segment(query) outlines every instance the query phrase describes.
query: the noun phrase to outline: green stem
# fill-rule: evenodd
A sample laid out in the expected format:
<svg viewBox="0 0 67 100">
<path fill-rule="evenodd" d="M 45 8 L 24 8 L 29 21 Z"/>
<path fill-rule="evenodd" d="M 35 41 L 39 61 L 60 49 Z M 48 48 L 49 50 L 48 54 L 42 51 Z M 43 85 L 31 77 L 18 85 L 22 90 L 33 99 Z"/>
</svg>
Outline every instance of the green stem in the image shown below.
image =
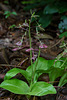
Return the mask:
<svg viewBox="0 0 67 100">
<path fill-rule="evenodd" d="M 32 48 L 31 42 L 31 38 L 30 29 L 30 24 L 31 24 L 29 19 L 29 34 L 30 46 L 30 54 L 31 66 L 32 64 L 32 52 L 31 48 Z"/>
<path fill-rule="evenodd" d="M 30 47 L 30 58 L 31 62 L 32 72 L 31 84 L 32 86 L 33 80 L 33 67 L 32 56 L 32 52 L 31 47 L 32 49 L 31 40 L 31 35 L 30 30 L 31 20 L 29 20 L 29 35 Z"/>
</svg>

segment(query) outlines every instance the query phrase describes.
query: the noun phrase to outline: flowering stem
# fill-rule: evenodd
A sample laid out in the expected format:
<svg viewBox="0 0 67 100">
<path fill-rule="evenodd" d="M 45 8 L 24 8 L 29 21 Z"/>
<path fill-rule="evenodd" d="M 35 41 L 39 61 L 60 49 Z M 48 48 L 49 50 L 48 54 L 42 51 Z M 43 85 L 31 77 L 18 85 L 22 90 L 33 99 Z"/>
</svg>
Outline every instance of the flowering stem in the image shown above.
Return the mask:
<svg viewBox="0 0 67 100">
<path fill-rule="evenodd" d="M 31 23 L 29 19 L 29 35 L 30 47 L 30 54 L 31 66 L 32 64 L 32 52 L 31 48 L 32 48 L 31 42 L 31 38 L 30 29 L 30 25 Z"/>
<path fill-rule="evenodd" d="M 31 20 L 29 20 L 29 35 L 30 47 L 30 58 L 31 62 L 32 72 L 31 84 L 32 86 L 33 80 L 33 68 L 32 55 L 32 51 L 31 47 L 32 49 L 31 41 L 31 37 L 30 28 Z"/>
</svg>

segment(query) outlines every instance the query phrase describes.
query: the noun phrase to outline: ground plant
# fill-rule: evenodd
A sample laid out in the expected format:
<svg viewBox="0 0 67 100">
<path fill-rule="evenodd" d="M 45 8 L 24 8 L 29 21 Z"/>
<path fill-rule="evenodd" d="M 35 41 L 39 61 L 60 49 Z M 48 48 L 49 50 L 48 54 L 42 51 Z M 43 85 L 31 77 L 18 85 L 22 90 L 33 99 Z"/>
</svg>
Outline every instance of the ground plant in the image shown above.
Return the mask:
<svg viewBox="0 0 67 100">
<path fill-rule="evenodd" d="M 32 61 L 32 51 L 31 47 L 32 49 L 31 40 L 31 34 L 30 30 L 31 20 L 34 15 L 35 14 L 32 14 L 31 19 L 29 21 L 29 32 L 30 48 L 30 57 L 31 65 L 25 70 L 20 69 L 18 68 L 14 68 L 8 71 L 5 76 L 4 79 L 4 80 L 0 85 L 0 87 L 8 90 L 13 93 L 18 94 L 26 95 L 27 99 L 30 99 L 31 96 L 43 96 L 49 94 L 56 94 L 57 92 L 54 86 L 53 85 L 55 80 L 59 77 L 61 77 L 59 81 L 58 86 L 60 87 L 66 84 L 67 82 L 67 58 L 62 58 L 64 57 L 60 56 L 53 60 L 47 60 L 41 57 L 39 57 L 40 55 L 40 47 L 39 50 L 38 56 L 34 63 Z M 43 73 L 47 73 L 49 76 L 50 81 L 49 83 L 41 81 L 38 81 L 38 79 Z M 14 78 L 14 76 L 18 74 L 19 73 L 20 73 L 26 78 L 27 82 Z M 65 53 L 67 52 L 66 50 Z"/>
<path fill-rule="evenodd" d="M 5 18 L 11 17 L 9 16 L 13 15 L 17 15 L 18 14 L 14 11 L 12 12 L 8 11 L 6 11 L 4 12 Z"/>
</svg>

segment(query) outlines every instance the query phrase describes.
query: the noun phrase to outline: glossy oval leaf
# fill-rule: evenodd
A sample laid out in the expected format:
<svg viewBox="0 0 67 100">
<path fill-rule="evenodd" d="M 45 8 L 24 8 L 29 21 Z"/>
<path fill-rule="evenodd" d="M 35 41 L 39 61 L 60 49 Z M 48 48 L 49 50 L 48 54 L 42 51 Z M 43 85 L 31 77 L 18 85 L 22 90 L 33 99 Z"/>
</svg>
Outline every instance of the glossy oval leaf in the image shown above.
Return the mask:
<svg viewBox="0 0 67 100">
<path fill-rule="evenodd" d="M 10 80 L 6 80 L 1 83 L 0 87 L 5 89 L 13 93 L 18 94 L 27 94 L 29 92 L 29 88 L 27 84 L 23 81 L 16 79 L 12 79 Z"/>
<path fill-rule="evenodd" d="M 54 63 L 54 60 L 47 60 L 41 57 L 40 56 L 37 64 L 37 67 L 36 64 L 36 60 L 33 65 L 33 70 L 35 70 L 35 66 L 36 67 L 36 71 L 39 70 L 39 71 L 42 70 L 40 71 L 45 70 L 43 71 L 49 70 Z M 32 73 L 32 67 L 30 66 L 25 70 L 31 75 Z"/>
<path fill-rule="evenodd" d="M 39 76 L 46 71 L 48 73 L 49 70 L 50 70 L 54 62 L 54 60 L 47 60 L 41 57 L 40 56 L 37 64 L 37 66 L 36 66 L 36 60 L 32 66 L 32 67 L 30 66 L 26 70 L 29 73 L 31 77 L 32 76 L 32 67 L 33 67 L 33 72 L 34 70 L 37 71 L 35 72 L 35 77 L 34 77 L 35 82 L 37 82 Z M 38 71 L 40 72 L 38 73 Z M 36 67 L 36 68 L 35 68 Z M 36 69 L 36 70 L 35 70 Z"/>
<path fill-rule="evenodd" d="M 52 85 L 45 82 L 36 82 L 38 83 L 33 84 L 31 88 L 31 91 L 28 93 L 29 95 L 42 96 L 49 94 L 56 94 L 56 90 L 55 89 Z"/>
<path fill-rule="evenodd" d="M 63 75 L 64 73 L 64 69 L 58 68 L 53 68 L 49 73 L 49 78 L 51 82 L 52 80 L 52 82 L 56 80 L 56 78 L 57 78 Z"/>
<path fill-rule="evenodd" d="M 26 78 L 29 83 L 31 79 L 30 76 L 30 74 L 26 71 L 18 68 L 14 68 L 10 70 L 9 70 L 6 74 L 4 78 L 6 80 L 7 80 L 13 77 L 17 74 L 20 73 Z"/>
<path fill-rule="evenodd" d="M 46 70 L 50 69 L 54 62 L 54 60 L 47 60 L 41 57 L 39 57 L 38 64 L 37 63 L 37 68 L 35 69 L 40 70 Z"/>
</svg>

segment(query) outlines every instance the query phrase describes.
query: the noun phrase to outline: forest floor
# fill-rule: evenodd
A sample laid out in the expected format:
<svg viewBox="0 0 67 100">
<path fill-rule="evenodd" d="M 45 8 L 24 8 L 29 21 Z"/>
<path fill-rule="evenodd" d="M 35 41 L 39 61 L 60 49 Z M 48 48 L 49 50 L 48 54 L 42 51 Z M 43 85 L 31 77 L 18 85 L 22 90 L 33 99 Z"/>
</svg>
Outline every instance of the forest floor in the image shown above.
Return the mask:
<svg viewBox="0 0 67 100">
<path fill-rule="evenodd" d="M 26 11 L 28 12 L 23 11 L 23 7 L 25 6 L 21 6 L 20 10 L 19 8 L 19 13 L 17 10 L 17 16 L 13 15 L 11 15 L 7 18 L 5 18 L 4 11 L 10 10 L 8 11 L 14 10 L 15 12 L 15 9 L 12 9 L 11 6 L 6 6 L 5 4 L 1 3 L 0 4 L 0 83 L 2 82 L 7 71 L 15 67 L 20 68 L 25 70 L 30 64 L 30 46 L 28 33 L 29 29 L 29 22 L 30 16 L 31 18 L 30 12 Z M 62 39 L 58 38 L 58 30 L 56 25 L 55 24 L 51 25 L 47 28 L 46 27 L 45 31 L 40 31 L 37 35 L 36 30 L 36 28 L 32 22 L 31 28 L 31 32 L 32 48 L 36 50 L 34 51 L 33 49 L 33 55 L 36 57 L 33 60 L 37 57 L 38 53 L 39 46 L 40 46 L 42 42 L 44 44 L 44 48 L 41 48 L 41 51 L 40 56 L 44 58 L 49 60 L 54 59 L 58 56 L 57 55 L 63 52 L 63 48 L 60 48 L 61 43 L 62 45 L 62 41 L 63 41 L 67 42 L 67 41 L 64 36 Z M 26 100 L 25 96 L 17 95 L 14 94 L 4 89 L 0 88 L 0 100 Z M 63 87 L 58 91 L 57 95 L 49 95 L 41 97 L 36 97 L 36 100 L 67 100 L 67 95 L 65 95 L 62 93 Z M 17 78 L 25 80 L 22 78 L 21 74 L 20 74 L 16 76 Z M 46 77 L 44 76 L 45 75 L 41 76 L 40 80 L 44 81 L 46 80 L 42 77 Z M 10 27 L 14 25 L 16 26 L 12 28 Z M 26 20 L 27 22 L 24 21 Z M 65 86 L 66 88 L 66 85 Z"/>
</svg>

